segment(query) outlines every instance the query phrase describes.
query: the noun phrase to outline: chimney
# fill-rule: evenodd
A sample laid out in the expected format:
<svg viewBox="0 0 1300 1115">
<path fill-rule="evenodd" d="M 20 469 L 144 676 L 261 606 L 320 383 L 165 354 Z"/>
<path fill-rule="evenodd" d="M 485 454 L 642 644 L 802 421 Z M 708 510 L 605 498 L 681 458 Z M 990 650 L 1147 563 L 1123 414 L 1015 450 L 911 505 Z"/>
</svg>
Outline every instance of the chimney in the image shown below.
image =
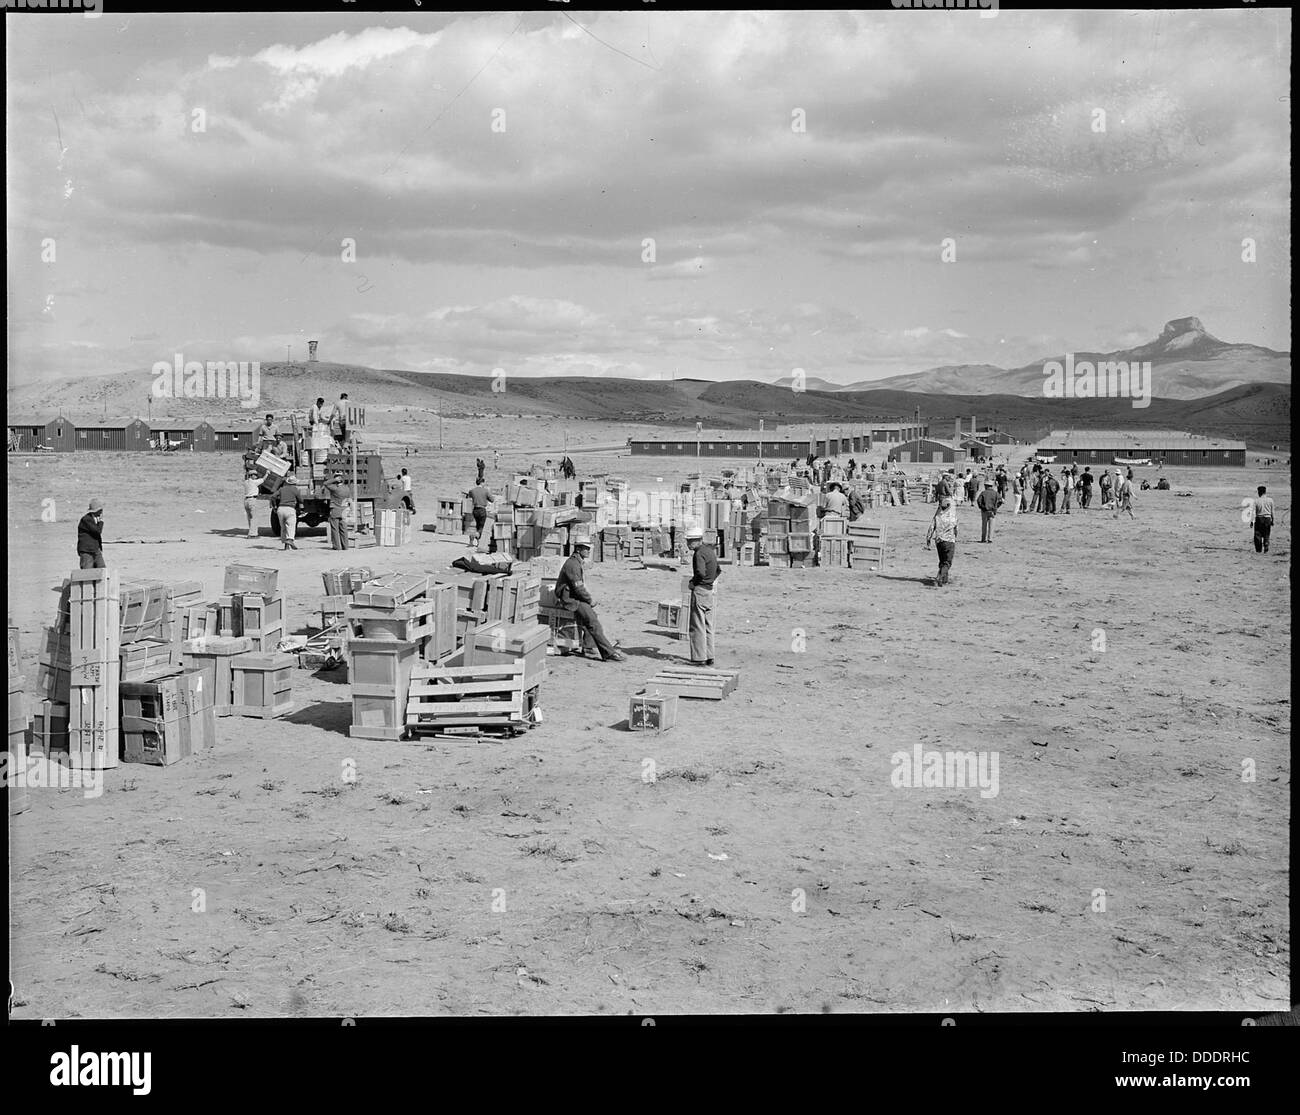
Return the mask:
<svg viewBox="0 0 1300 1115">
<path fill-rule="evenodd" d="M 974 436 L 977 430 L 976 420 L 976 416 L 972 415 L 971 422 L 971 435 Z"/>
</svg>

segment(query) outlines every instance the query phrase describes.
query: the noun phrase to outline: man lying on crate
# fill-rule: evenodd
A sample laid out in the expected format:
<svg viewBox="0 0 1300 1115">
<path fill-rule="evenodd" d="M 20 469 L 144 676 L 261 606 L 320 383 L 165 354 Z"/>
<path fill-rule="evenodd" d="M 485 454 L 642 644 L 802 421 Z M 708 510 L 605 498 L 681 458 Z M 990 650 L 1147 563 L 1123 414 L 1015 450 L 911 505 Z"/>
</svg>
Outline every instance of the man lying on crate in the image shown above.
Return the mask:
<svg viewBox="0 0 1300 1115">
<path fill-rule="evenodd" d="M 594 601 L 584 582 L 583 562 L 590 557 L 592 547 L 590 541 L 579 541 L 574 543 L 572 555 L 564 563 L 557 578 L 555 592 L 557 601 L 562 607 L 572 609 L 579 628 L 589 631 L 604 661 L 624 661 L 627 657 L 606 638 L 594 608 Z"/>
</svg>

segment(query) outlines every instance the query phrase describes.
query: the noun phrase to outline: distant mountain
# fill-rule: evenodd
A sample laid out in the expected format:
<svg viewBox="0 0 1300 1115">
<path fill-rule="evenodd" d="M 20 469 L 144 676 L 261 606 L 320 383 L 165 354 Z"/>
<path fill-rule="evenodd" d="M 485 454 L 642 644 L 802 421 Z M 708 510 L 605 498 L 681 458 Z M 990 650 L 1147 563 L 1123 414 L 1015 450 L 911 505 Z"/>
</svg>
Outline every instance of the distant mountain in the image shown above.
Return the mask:
<svg viewBox="0 0 1300 1115">
<path fill-rule="evenodd" d="M 243 409 L 233 400 L 181 399 L 153 400 L 152 419 L 187 418 L 254 425 L 265 412 L 305 411 L 319 394 L 331 402 L 346 390 L 354 404 L 382 410 L 409 408 L 455 416 L 502 415 L 570 417 L 692 427 L 699 420 L 707 428 L 756 429 L 761 419 L 773 430 L 778 424 L 846 428 L 874 417 L 913 416 L 918 409 L 936 437 L 951 436 L 955 418 L 969 431 L 972 418 L 1030 442 L 1054 427 L 1179 429 L 1239 438 L 1259 445 L 1290 443 L 1289 360 L 1286 382 L 1239 384 L 1216 394 L 1184 399 L 1155 397 L 1147 408 L 1134 409 L 1129 399 L 1045 399 L 1041 392 L 1041 372 L 1035 368 L 1034 392 L 990 394 L 984 390 L 934 394 L 899 389 L 887 381 L 862 390 L 804 390 L 753 381 L 654 381 L 588 377 L 508 378 L 502 391 L 493 391 L 493 378 L 374 369 L 358 365 L 262 363 L 258 406 Z M 47 419 L 61 413 L 75 422 L 136 415 L 149 419 L 151 376 L 143 371 L 124 375 L 98 376 L 11 388 L 7 396 L 10 425 L 31 414 Z M 1184 342 L 1192 349 L 1224 344 L 1206 336 Z M 1187 337 L 1191 330 L 1178 330 L 1171 339 Z"/>
<path fill-rule="evenodd" d="M 1110 352 L 1075 351 L 1073 357 L 1077 361 L 1150 361 L 1152 365 L 1152 392 L 1155 397 L 1174 399 L 1200 398 L 1250 383 L 1291 383 L 1291 355 L 1251 344 L 1226 343 L 1208 333 L 1196 316 L 1168 321 L 1157 339 L 1134 348 Z M 990 365 L 950 366 L 853 385 L 835 390 L 868 390 L 889 389 L 948 394 L 1041 396 L 1044 379 L 1043 366 L 1048 360 L 1065 361 L 1063 353 L 1009 371 Z"/>
</svg>

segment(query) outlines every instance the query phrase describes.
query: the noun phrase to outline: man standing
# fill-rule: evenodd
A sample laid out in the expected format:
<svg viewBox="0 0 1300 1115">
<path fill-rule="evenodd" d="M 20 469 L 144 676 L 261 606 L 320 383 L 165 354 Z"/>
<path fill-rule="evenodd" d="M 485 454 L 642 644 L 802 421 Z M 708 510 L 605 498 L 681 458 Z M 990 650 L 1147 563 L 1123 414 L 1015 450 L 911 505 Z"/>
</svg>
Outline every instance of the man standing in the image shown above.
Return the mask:
<svg viewBox="0 0 1300 1115">
<path fill-rule="evenodd" d="M 1081 489 L 1079 503 L 1080 507 L 1085 510 L 1090 506 L 1094 479 L 1090 471 L 1090 467 L 1085 467 L 1084 472 L 1079 482 Z"/>
<path fill-rule="evenodd" d="M 255 523 L 255 515 L 257 511 L 259 501 L 257 497 L 260 490 L 260 483 L 256 469 L 250 468 L 246 471 L 244 487 L 244 505 L 247 521 L 247 538 L 254 539 L 258 537 L 258 529 Z"/>
<path fill-rule="evenodd" d="M 292 470 L 285 475 L 282 485 L 276 490 L 274 498 L 280 523 L 280 535 L 284 550 L 298 550 L 295 539 L 297 519 L 302 503 L 301 494 L 297 486 L 296 474 Z"/>
<path fill-rule="evenodd" d="M 405 508 L 413 514 L 415 513 L 416 509 L 413 502 L 412 489 L 413 483 L 407 469 L 403 467 L 400 471 L 400 477 L 403 491 L 402 502 Z"/>
<path fill-rule="evenodd" d="M 937 587 L 947 586 L 949 577 L 949 572 L 955 556 L 955 549 L 957 538 L 957 518 L 956 507 L 950 497 L 944 497 L 940 501 L 926 539 L 927 549 L 932 541 L 936 544 L 938 559 L 938 571 L 935 581 Z"/>
<path fill-rule="evenodd" d="M 1127 477 L 1120 475 L 1117 469 L 1116 473 L 1117 479 L 1114 496 L 1114 508 L 1113 517 L 1118 519 L 1122 511 L 1127 511 L 1131 519 L 1135 519 L 1132 504 L 1132 497 L 1133 487 L 1132 483 Z"/>
<path fill-rule="evenodd" d="M 594 608 L 594 601 L 584 582 L 584 562 L 590 555 L 592 546 L 589 541 L 581 540 L 574 543 L 572 555 L 565 561 L 556 580 L 555 593 L 560 606 L 573 609 L 578 627 L 590 633 L 603 661 L 624 661 L 627 657 L 607 640 Z"/>
<path fill-rule="evenodd" d="M 981 516 L 981 543 L 992 543 L 993 521 L 996 514 L 999 501 L 993 480 L 985 480 L 983 489 L 976 500 Z"/>
<path fill-rule="evenodd" d="M 78 526 L 77 551 L 80 569 L 102 568 L 106 567 L 102 549 L 103 515 L 104 503 L 99 499 L 91 499 L 88 511 L 80 520 Z"/>
<path fill-rule="evenodd" d="M 267 414 L 262 425 L 257 430 L 257 439 L 260 447 L 264 447 L 269 444 L 273 445 L 279 441 L 279 436 L 273 414 Z"/>
<path fill-rule="evenodd" d="M 1021 507 L 1023 496 L 1023 472 L 1018 472 L 1012 476 L 1011 481 L 1013 511 L 1013 515 L 1019 515 L 1021 512 Z"/>
<path fill-rule="evenodd" d="M 696 526 L 687 530 L 687 544 L 693 555 L 693 571 L 690 583 L 691 591 L 689 622 L 690 660 L 693 665 L 712 666 L 714 662 L 714 632 L 715 582 L 720 573 L 720 567 L 714 547 L 703 543 L 703 528 Z"/>
<path fill-rule="evenodd" d="M 324 408 L 325 400 L 323 397 L 318 397 L 315 403 L 309 410 L 307 420 L 307 426 L 309 435 L 314 434 L 317 426 L 325 422 Z"/>
<path fill-rule="evenodd" d="M 1261 485 L 1257 490 L 1258 496 L 1253 502 L 1253 541 L 1256 552 L 1268 553 L 1269 549 L 1271 530 L 1275 515 L 1275 507 L 1273 499 L 1266 495 L 1266 487 Z"/>
<path fill-rule="evenodd" d="M 500 453 L 499 449 L 493 449 L 494 461 L 494 470 L 499 470 L 500 457 Z"/>
<path fill-rule="evenodd" d="M 349 436 L 348 415 L 349 409 L 348 394 L 343 392 L 334 406 L 329 419 L 330 432 L 338 448 L 342 449 L 346 446 Z"/>
<path fill-rule="evenodd" d="M 480 474 L 477 483 L 467 494 L 473 502 L 472 511 L 475 529 L 473 541 L 477 541 L 482 534 L 487 517 L 487 508 L 489 503 L 495 503 L 495 498 L 484 482 L 482 474 Z"/>
<path fill-rule="evenodd" d="M 332 480 L 324 485 L 323 489 L 330 501 L 328 525 L 331 548 L 337 550 L 349 549 L 350 545 L 345 518 L 345 509 L 348 493 L 342 472 L 335 470 Z"/>
</svg>

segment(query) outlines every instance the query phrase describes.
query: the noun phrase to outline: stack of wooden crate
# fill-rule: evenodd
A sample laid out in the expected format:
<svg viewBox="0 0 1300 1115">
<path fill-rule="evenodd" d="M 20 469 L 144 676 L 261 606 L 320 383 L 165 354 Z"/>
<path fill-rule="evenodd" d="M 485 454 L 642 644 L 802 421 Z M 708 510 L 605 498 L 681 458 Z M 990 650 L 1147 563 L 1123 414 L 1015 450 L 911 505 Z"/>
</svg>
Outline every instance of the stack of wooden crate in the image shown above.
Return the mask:
<svg viewBox="0 0 1300 1115">
<path fill-rule="evenodd" d="M 846 534 L 846 519 L 841 515 L 829 513 L 824 515 L 819 524 L 819 535 L 818 564 L 824 567 L 846 568 L 849 563 L 849 540 Z"/>
<path fill-rule="evenodd" d="M 223 593 L 209 609 L 208 619 L 203 634 L 231 638 L 247 638 L 252 640 L 252 650 L 262 653 L 274 652 L 285 635 L 286 625 L 283 595 L 277 591 L 278 570 L 241 565 L 226 566 Z"/>
<path fill-rule="evenodd" d="M 108 769 L 118 766 L 120 733 L 119 690 L 120 668 L 120 588 L 118 572 L 104 569 L 76 570 L 70 574 L 68 600 L 70 673 L 69 720 L 69 766 L 84 769 Z"/>
<path fill-rule="evenodd" d="M 437 502 L 438 506 L 436 525 L 438 534 L 447 535 L 458 535 L 463 533 L 463 519 L 461 511 L 461 498 L 439 498 Z"/>
<path fill-rule="evenodd" d="M 199 673 L 203 676 L 202 689 L 212 696 L 215 717 L 233 716 L 233 661 L 239 656 L 256 651 L 251 637 L 242 636 L 203 635 L 187 641 L 183 646 L 182 664 L 187 672 Z"/>
<path fill-rule="evenodd" d="M 352 701 L 352 722 L 349 732 L 352 737 L 381 740 L 398 740 L 405 736 L 407 701 L 412 671 L 419 660 L 419 646 L 415 641 L 357 638 L 350 638 L 346 646 Z"/>
<path fill-rule="evenodd" d="M 352 594 L 375 575 L 369 567 L 328 570 L 322 573 L 325 595 L 319 599 L 318 609 L 321 630 L 331 627 L 345 620 L 347 606 L 352 600 Z"/>
</svg>

